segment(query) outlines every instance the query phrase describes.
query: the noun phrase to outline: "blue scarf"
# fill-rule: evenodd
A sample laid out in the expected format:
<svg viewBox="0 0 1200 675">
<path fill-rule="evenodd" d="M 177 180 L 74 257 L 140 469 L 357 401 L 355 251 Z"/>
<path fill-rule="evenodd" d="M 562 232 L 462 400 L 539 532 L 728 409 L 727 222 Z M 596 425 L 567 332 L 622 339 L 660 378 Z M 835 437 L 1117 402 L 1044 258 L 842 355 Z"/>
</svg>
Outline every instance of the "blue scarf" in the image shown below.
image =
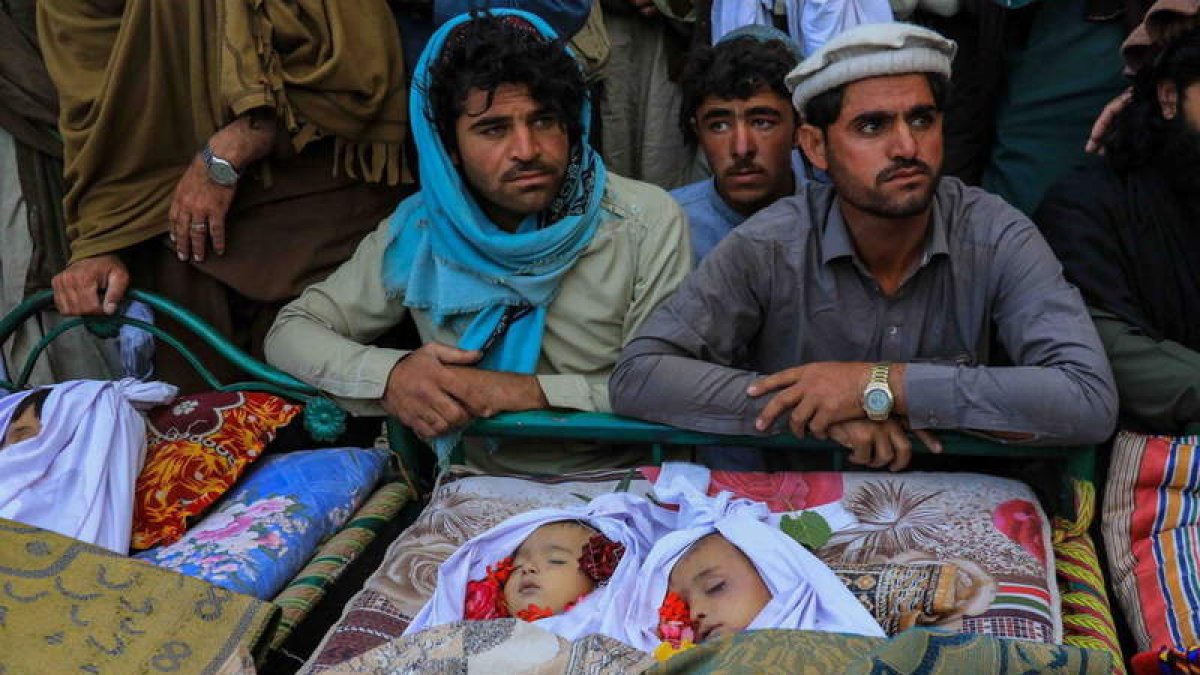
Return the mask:
<svg viewBox="0 0 1200 675">
<path fill-rule="evenodd" d="M 600 221 L 600 202 L 606 186 L 606 168 L 588 143 L 592 103 L 585 101 L 582 110 L 583 131 L 573 150 L 562 189 L 545 213 L 527 217 L 512 234 L 493 224 L 472 196 L 426 113 L 431 68 L 452 31 L 472 18 L 465 13 L 445 23 L 430 39 L 416 67 L 410 94 L 411 126 L 417 148 L 422 189 L 399 206 L 389 222 L 391 238 L 383 258 L 383 281 L 390 294 L 403 295 L 405 307 L 427 311 L 437 325 L 466 323 L 457 346 L 466 350 L 485 350 L 478 367 L 499 371 L 533 373 L 540 353 L 547 308 L 555 297 L 560 282 L 592 240 Z M 547 41 L 556 39 L 556 32 L 537 16 L 522 11 L 497 9 L 491 14 L 516 16 L 530 23 Z M 443 464 L 459 438 L 457 433 L 433 439 L 438 458 Z"/>
</svg>

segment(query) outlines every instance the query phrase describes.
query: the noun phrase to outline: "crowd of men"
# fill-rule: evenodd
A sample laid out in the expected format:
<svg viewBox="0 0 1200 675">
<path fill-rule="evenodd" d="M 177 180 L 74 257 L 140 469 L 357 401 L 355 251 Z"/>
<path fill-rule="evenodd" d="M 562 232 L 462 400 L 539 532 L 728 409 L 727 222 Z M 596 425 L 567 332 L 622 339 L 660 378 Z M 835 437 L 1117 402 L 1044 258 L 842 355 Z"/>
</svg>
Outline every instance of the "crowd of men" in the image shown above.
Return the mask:
<svg viewBox="0 0 1200 675">
<path fill-rule="evenodd" d="M 679 74 L 674 177 L 657 185 L 617 175 L 602 148 L 621 147 L 617 162 L 633 168 L 630 133 L 610 120 L 616 86 L 601 96 L 578 47 L 593 2 L 525 2 L 515 9 L 437 17 L 436 32 L 397 18 L 382 0 L 370 12 L 320 0 L 200 3 L 126 2 L 118 21 L 90 2 L 39 3 L 38 37 L 60 104 L 71 262 L 53 281 L 62 314 L 114 313 L 130 283 L 177 300 L 278 367 L 318 387 L 356 415 L 394 414 L 444 456 L 469 421 L 503 412 L 548 408 L 618 413 L 702 431 L 746 435 L 784 431 L 833 439 L 851 449 L 851 462 L 897 470 L 909 465 L 913 436 L 937 451 L 937 430 L 964 430 L 1015 443 L 1101 443 L 1118 424 L 1169 432 L 1200 419 L 1200 332 L 1192 311 L 1200 299 L 1200 278 L 1190 259 L 1200 252 L 1200 31 L 1195 2 L 1153 8 L 1128 49 L 1138 55 L 1131 94 L 1101 134 L 1102 155 L 1052 189 L 1032 219 L 996 195 L 946 174 L 946 111 L 953 96 L 956 43 L 928 28 L 898 21 L 850 27 L 807 54 L 785 33 L 759 24 L 728 32 L 712 45 L 692 45 Z M 637 449 L 561 447 L 552 452 L 526 445 L 468 449 L 468 461 L 487 470 L 553 472 L 643 462 Z M 419 343 L 385 347 L 380 340 L 411 318 Z M 159 377 L 187 383 L 169 350 L 159 350 Z M 627 0 L 632 17 L 667 20 L 656 3 Z M 682 185 L 700 156 L 712 175 Z"/>
</svg>

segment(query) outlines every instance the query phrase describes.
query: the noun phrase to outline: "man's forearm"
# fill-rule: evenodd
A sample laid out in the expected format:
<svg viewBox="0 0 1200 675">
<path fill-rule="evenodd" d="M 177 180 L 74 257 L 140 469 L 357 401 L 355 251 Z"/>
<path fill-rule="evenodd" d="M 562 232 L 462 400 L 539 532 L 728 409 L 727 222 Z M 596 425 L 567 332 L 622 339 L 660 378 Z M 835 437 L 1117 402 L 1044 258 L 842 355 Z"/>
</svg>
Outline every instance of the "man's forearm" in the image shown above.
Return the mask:
<svg viewBox="0 0 1200 675">
<path fill-rule="evenodd" d="M 249 166 L 269 154 L 274 146 L 277 125 L 272 111 L 261 109 L 243 114 L 213 135 L 209 142 L 214 154 L 230 162 L 239 170 L 244 170 Z"/>
<path fill-rule="evenodd" d="M 762 435 L 753 424 L 770 397 L 752 398 L 746 394 L 747 387 L 758 378 L 758 373 L 709 363 L 683 355 L 666 342 L 650 337 L 640 337 L 627 345 L 615 369 L 609 386 L 613 412 L 702 432 L 738 435 Z"/>
<path fill-rule="evenodd" d="M 907 365 L 905 376 L 907 417 L 913 429 L 955 429 L 997 432 L 999 437 L 1018 433 L 1023 440 L 1040 444 L 1086 444 L 1103 442 L 1111 433 L 1116 419 L 1116 400 L 1104 377 L 1085 368 L 1020 366 L 1014 367 L 977 367 L 921 363 Z"/>
<path fill-rule="evenodd" d="M 306 308 L 292 303 L 283 309 L 269 331 L 264 344 L 265 357 L 269 363 L 326 392 L 341 398 L 377 401 L 383 396 L 390 371 L 406 352 L 361 344 L 347 338 L 322 323 L 321 318 L 309 313 Z"/>
</svg>

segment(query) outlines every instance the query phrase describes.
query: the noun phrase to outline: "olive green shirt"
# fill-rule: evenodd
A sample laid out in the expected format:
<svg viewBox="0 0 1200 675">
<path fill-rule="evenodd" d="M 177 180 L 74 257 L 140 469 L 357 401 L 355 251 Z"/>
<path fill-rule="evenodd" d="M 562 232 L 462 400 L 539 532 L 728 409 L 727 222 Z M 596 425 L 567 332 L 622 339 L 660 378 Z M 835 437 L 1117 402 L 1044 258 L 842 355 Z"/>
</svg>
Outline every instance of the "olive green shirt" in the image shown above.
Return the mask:
<svg viewBox="0 0 1200 675">
<path fill-rule="evenodd" d="M 1094 307 L 1088 307 L 1111 364 L 1119 393 L 1121 414 L 1127 418 L 1126 422 L 1142 430 L 1158 433 L 1193 433 L 1187 428 L 1200 422 L 1200 353 L 1172 340 L 1156 340 L 1118 316 Z"/>
<path fill-rule="evenodd" d="M 688 229 L 682 210 L 662 189 L 611 174 L 601 204 L 601 221 L 593 240 L 561 282 L 558 294 L 548 309 L 541 352 L 535 373 L 551 408 L 609 412 L 608 379 L 621 350 L 647 316 L 681 283 L 693 264 Z M 322 282 L 313 285 L 281 310 L 265 341 L 266 360 L 334 397 L 346 410 L 358 415 L 385 415 L 380 403 L 392 367 L 408 352 L 369 345 L 408 314 L 402 298 L 390 294 L 383 285 L 382 259 L 390 234 L 387 220 L 362 241 L 353 257 Z M 554 472 L 625 465 L 642 458 L 610 451 L 570 452 L 561 446 L 551 453 L 524 444 L 485 454 L 468 449 L 468 460 L 484 469 L 529 472 Z M 422 341 L 456 345 L 459 336 L 450 325 L 438 326 L 424 310 L 411 310 Z"/>
</svg>

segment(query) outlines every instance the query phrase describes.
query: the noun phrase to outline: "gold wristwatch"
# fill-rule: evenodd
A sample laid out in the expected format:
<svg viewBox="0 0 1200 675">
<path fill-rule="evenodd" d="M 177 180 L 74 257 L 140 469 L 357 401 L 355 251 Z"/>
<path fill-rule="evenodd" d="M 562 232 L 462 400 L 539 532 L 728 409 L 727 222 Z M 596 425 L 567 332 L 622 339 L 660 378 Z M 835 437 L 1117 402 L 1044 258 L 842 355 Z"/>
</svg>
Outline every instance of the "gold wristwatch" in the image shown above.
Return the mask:
<svg viewBox="0 0 1200 675">
<path fill-rule="evenodd" d="M 870 376 L 862 395 L 862 406 L 868 418 L 873 421 L 883 421 L 889 418 L 894 405 L 894 397 L 889 385 L 890 363 L 876 363 L 871 367 Z"/>
</svg>

